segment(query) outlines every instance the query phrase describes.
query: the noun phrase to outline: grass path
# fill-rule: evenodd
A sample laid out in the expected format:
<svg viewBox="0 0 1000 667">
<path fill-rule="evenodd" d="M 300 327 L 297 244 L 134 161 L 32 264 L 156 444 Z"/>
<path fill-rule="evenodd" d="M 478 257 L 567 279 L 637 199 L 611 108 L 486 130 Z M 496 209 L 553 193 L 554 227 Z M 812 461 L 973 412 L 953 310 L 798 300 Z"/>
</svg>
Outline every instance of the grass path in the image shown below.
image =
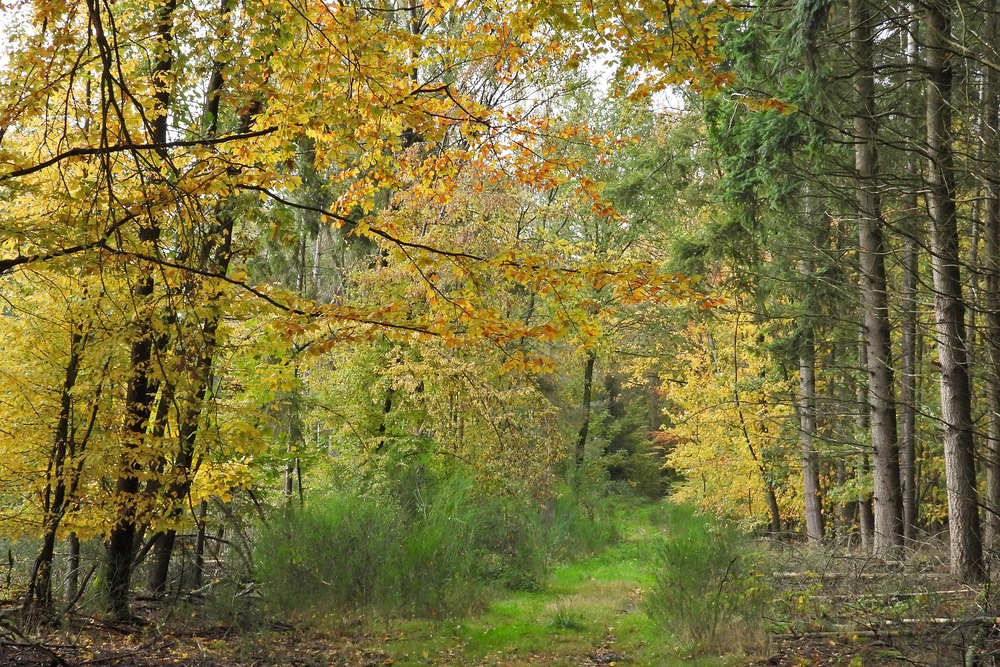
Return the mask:
<svg viewBox="0 0 1000 667">
<path fill-rule="evenodd" d="M 704 667 L 726 664 L 718 658 L 692 658 L 645 613 L 641 600 L 654 582 L 652 567 L 656 535 L 660 529 L 646 518 L 633 523 L 622 542 L 600 554 L 584 560 L 556 566 L 542 591 L 512 593 L 497 599 L 482 615 L 459 621 L 411 621 L 394 623 L 395 634 L 383 646 L 394 665 L 512 666 L 525 665 L 575 666 L 618 665 L 681 665 Z"/>
</svg>

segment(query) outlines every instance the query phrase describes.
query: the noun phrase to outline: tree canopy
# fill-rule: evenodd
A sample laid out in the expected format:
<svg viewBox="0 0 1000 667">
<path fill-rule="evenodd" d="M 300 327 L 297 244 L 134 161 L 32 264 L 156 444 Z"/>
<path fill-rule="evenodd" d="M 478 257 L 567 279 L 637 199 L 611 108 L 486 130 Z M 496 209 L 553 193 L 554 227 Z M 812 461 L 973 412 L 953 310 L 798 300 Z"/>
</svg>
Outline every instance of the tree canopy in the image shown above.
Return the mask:
<svg viewBox="0 0 1000 667">
<path fill-rule="evenodd" d="M 130 619 L 135 566 L 143 563 L 152 595 L 183 586 L 171 561 L 193 530 L 200 578 L 208 525 L 242 532 L 241 558 L 252 565 L 255 522 L 314 493 L 373 493 L 389 514 L 431 507 L 418 493 L 424 481 L 460 470 L 483 496 L 528 499 L 546 522 L 563 494 L 580 493 L 592 479 L 658 498 L 666 491 L 763 532 L 803 531 L 810 543 L 852 542 L 886 560 L 905 556 L 921 531 L 949 528 L 952 570 L 962 581 L 981 581 L 1000 530 L 1000 364 L 1000 199 L 997 195 L 997 10 L 987 3 L 929 2 L 919 12 L 875 1 L 732 4 L 697 0 L 669 2 L 330 2 L 314 0 L 184 0 L 65 3 L 27 0 L 3 8 L 0 89 L 0 335 L 7 353 L 0 361 L 0 533 L 39 541 L 23 606 L 28 613 L 53 614 L 56 543 L 101 543 L 103 604 L 117 619 Z"/>
</svg>

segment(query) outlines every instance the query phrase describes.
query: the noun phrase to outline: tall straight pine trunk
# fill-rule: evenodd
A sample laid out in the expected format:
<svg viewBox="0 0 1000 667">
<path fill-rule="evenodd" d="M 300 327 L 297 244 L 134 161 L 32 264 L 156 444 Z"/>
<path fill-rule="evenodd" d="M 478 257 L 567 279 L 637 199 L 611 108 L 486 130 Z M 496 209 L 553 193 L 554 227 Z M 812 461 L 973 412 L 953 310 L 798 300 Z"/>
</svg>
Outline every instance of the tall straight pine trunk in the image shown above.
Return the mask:
<svg viewBox="0 0 1000 667">
<path fill-rule="evenodd" d="M 940 369 L 941 411 L 949 517 L 951 570 L 961 581 L 974 582 L 984 578 L 975 466 L 970 382 L 964 335 L 965 307 L 962 294 L 952 141 L 951 134 L 952 72 L 951 17 L 954 9 L 952 0 L 931 0 L 925 4 L 926 39 L 926 108 L 928 172 L 927 200 L 931 223 L 931 249 L 938 356 Z"/>
<path fill-rule="evenodd" d="M 869 553 L 873 551 L 874 529 L 873 500 L 871 495 L 862 490 L 858 496 L 858 520 L 861 546 L 864 551 Z M 857 433 L 870 433 L 869 406 L 867 398 L 867 382 L 857 382 L 855 387 L 857 412 L 856 418 Z M 870 447 L 858 442 L 859 452 L 856 465 L 856 471 L 860 481 L 866 478 L 871 471 Z M 859 330 L 858 351 L 859 364 L 861 368 L 867 368 L 867 346 L 863 330 Z M 859 487 L 864 488 L 863 482 Z"/>
<path fill-rule="evenodd" d="M 874 78 L 872 17 L 866 0 L 850 0 L 854 59 L 858 69 L 854 79 L 854 114 L 856 185 L 863 326 L 866 351 L 867 399 L 874 466 L 874 534 L 873 553 L 879 556 L 891 556 L 903 546 L 902 499 L 900 485 L 899 455 L 887 291 L 881 205 L 877 182 L 878 172 L 876 111 Z"/>
<path fill-rule="evenodd" d="M 820 461 L 815 446 L 817 423 L 815 368 L 815 345 L 814 334 L 811 323 L 806 323 L 800 332 L 799 351 L 799 397 L 797 407 L 800 429 L 799 437 L 801 450 L 804 500 L 807 537 L 810 543 L 822 541 L 824 532 L 823 509 L 820 482 Z"/>
<path fill-rule="evenodd" d="M 987 438 L 984 540 L 986 548 L 994 554 L 1000 546 L 1000 74 L 994 66 L 984 66 L 982 134 L 984 160 L 982 164 L 985 189 L 984 216 L 984 261 L 986 272 L 986 288 L 984 297 L 988 369 L 985 376 L 987 386 L 986 397 L 986 408 L 988 416 Z M 988 13 L 984 35 L 986 44 L 995 47 L 1000 44 L 1000 20 L 996 11 Z"/>
<path fill-rule="evenodd" d="M 916 538 L 918 515 L 918 502 L 916 486 L 916 441 L 917 389 L 918 313 L 919 250 L 922 246 L 921 222 L 922 218 L 918 195 L 919 169 L 918 146 L 908 146 L 907 173 L 913 184 L 904 196 L 907 226 L 902 260 L 903 282 L 901 297 L 901 328 L 899 425 L 900 437 L 900 469 L 903 515 L 904 544 L 912 546 Z M 919 23 L 915 5 L 911 5 L 912 16 L 903 32 L 903 44 L 906 55 L 908 78 L 919 70 L 916 33 Z M 919 96 L 916 84 L 909 81 L 905 84 L 912 89 L 908 109 L 915 120 L 919 116 Z M 917 130 L 915 126 L 911 132 L 913 145 L 917 143 Z"/>
<path fill-rule="evenodd" d="M 799 316 L 798 328 L 799 390 L 796 407 L 799 423 L 799 438 L 802 468 L 802 480 L 807 539 L 812 543 L 821 541 L 824 533 L 824 524 L 822 494 L 820 483 L 820 458 L 815 446 L 818 421 L 816 395 L 816 357 L 814 324 L 815 308 L 812 283 L 815 279 L 816 268 L 812 256 L 808 255 L 813 249 L 806 249 L 807 256 L 798 262 L 799 279 L 808 284 L 805 288 L 806 299 L 803 304 L 803 312 Z M 806 215 L 812 217 L 812 212 L 807 210 Z"/>
<path fill-rule="evenodd" d="M 909 237 L 905 244 L 903 260 L 904 275 L 902 301 L 901 344 L 901 383 L 899 416 L 900 428 L 900 477 L 902 497 L 904 541 L 905 545 L 912 545 L 916 537 L 918 514 L 916 486 L 916 413 L 917 391 L 917 322 L 918 240 Z M 916 215 L 916 206 L 911 209 Z"/>
</svg>

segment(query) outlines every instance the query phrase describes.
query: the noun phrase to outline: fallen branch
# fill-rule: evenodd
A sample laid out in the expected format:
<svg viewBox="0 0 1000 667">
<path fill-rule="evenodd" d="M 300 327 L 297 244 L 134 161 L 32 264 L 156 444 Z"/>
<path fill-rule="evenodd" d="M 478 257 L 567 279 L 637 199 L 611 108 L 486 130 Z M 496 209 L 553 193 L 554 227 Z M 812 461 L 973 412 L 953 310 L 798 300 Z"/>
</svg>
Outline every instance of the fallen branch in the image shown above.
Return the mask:
<svg viewBox="0 0 1000 667">
<path fill-rule="evenodd" d="M 0 621 L 0 627 L 12 635 L 22 640 L 23 644 L 16 644 L 19 646 L 25 645 L 46 654 L 51 658 L 52 662 L 60 667 L 70 667 L 70 664 L 60 655 L 56 651 L 42 643 L 35 641 L 28 637 L 15 626 L 7 621 Z"/>
<path fill-rule="evenodd" d="M 864 627 L 846 625 L 824 630 L 776 633 L 771 636 L 780 639 L 848 637 L 876 637 L 886 634 L 882 630 L 892 628 L 895 634 L 902 634 L 899 630 L 906 630 L 906 633 L 922 631 L 924 626 L 957 626 L 996 625 L 1000 620 L 997 616 L 984 616 L 962 617 L 906 618 L 895 620 L 887 620 Z"/>
</svg>

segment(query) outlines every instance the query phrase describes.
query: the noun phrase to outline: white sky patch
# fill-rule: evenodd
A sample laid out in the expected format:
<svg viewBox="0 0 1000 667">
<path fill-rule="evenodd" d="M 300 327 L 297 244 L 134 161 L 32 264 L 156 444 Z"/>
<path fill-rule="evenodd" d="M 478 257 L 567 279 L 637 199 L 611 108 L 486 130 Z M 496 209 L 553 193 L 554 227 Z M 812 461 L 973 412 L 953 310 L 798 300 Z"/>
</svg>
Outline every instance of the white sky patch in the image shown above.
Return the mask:
<svg viewBox="0 0 1000 667">
<path fill-rule="evenodd" d="M 583 68 L 588 78 L 594 82 L 597 94 L 603 97 L 609 97 L 617 65 L 617 60 L 610 56 L 605 56 L 599 59 L 592 57 L 583 63 Z M 678 86 L 669 86 L 653 94 L 650 101 L 650 105 L 653 111 L 676 114 L 687 109 L 682 88 Z"/>
<path fill-rule="evenodd" d="M 22 26 L 27 23 L 31 15 L 31 3 L 23 2 L 7 4 L 0 1 L 0 69 L 6 69 L 10 63 L 12 44 L 12 38 L 15 32 L 15 26 Z"/>
</svg>

